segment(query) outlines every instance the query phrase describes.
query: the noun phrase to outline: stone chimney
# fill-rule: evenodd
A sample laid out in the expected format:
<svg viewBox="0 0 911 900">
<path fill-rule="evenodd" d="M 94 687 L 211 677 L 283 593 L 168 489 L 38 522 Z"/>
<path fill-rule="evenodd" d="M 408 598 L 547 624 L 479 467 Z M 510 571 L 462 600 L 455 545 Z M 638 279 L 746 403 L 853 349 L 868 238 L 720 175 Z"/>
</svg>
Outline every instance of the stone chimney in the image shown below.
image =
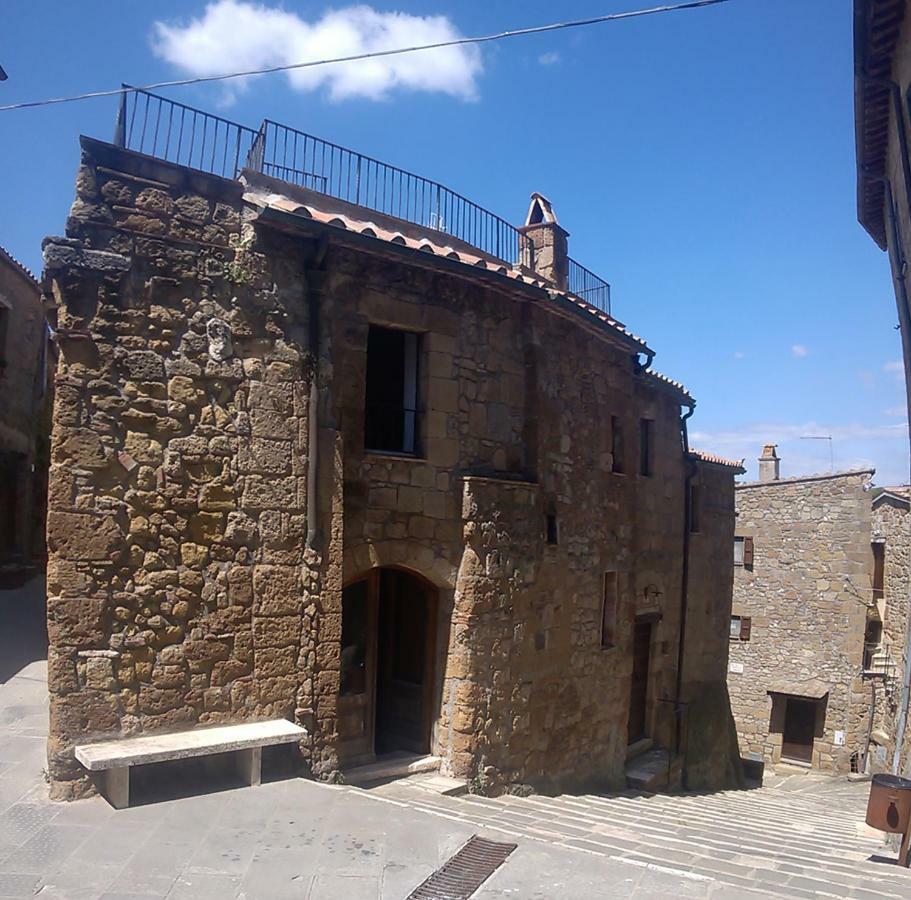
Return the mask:
<svg viewBox="0 0 911 900">
<path fill-rule="evenodd" d="M 771 444 L 764 445 L 762 454 L 759 460 L 759 478 L 760 482 L 770 482 L 779 480 L 780 476 L 780 460 L 777 454 L 776 449 L 777 445 Z"/>
<path fill-rule="evenodd" d="M 530 246 L 520 253 L 521 262 L 541 277 L 550 282 L 559 290 L 566 290 L 568 285 L 568 233 L 559 224 L 550 201 L 538 193 L 533 193 L 531 199 L 525 225 L 518 230 L 527 238 Z"/>
</svg>

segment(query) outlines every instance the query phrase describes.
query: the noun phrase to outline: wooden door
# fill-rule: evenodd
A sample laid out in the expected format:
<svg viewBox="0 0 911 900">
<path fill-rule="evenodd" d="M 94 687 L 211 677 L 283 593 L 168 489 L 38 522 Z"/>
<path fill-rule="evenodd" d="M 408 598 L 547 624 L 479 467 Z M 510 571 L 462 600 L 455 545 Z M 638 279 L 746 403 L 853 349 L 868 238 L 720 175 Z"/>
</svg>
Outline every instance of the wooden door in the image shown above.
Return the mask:
<svg viewBox="0 0 911 900">
<path fill-rule="evenodd" d="M 633 668 L 631 682 L 628 730 L 628 743 L 632 744 L 646 736 L 648 687 L 652 626 L 650 622 L 636 622 L 634 627 L 633 644 Z"/>
<path fill-rule="evenodd" d="M 338 720 L 339 756 L 342 763 L 350 765 L 368 761 L 372 758 L 374 750 L 373 743 L 375 708 L 376 639 L 379 571 L 373 571 L 365 578 L 345 587 L 342 596 L 342 620 L 340 688 L 338 700 Z"/>
<path fill-rule="evenodd" d="M 378 630 L 376 752 L 381 753 L 402 750 L 417 753 L 428 753 L 430 748 L 430 717 L 435 625 L 435 591 L 414 576 L 397 570 L 385 570 L 381 572 Z"/>
<path fill-rule="evenodd" d="M 782 750 L 782 757 L 807 762 L 812 762 L 813 743 L 815 734 L 817 705 L 817 701 L 791 697 L 786 697 L 786 703 Z"/>
</svg>

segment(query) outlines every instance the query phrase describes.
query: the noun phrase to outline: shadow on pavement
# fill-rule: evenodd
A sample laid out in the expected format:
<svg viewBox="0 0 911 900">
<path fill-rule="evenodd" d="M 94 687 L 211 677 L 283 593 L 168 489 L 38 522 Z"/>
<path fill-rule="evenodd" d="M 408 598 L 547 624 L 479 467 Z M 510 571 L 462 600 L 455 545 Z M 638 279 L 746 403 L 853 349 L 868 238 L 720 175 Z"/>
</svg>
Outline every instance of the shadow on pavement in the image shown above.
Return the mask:
<svg viewBox="0 0 911 900">
<path fill-rule="evenodd" d="M 5 683 L 31 662 L 46 659 L 48 643 L 46 624 L 46 603 L 45 580 L 43 573 L 34 576 L 24 584 L 6 587 L 0 583 L 0 683 Z"/>
</svg>

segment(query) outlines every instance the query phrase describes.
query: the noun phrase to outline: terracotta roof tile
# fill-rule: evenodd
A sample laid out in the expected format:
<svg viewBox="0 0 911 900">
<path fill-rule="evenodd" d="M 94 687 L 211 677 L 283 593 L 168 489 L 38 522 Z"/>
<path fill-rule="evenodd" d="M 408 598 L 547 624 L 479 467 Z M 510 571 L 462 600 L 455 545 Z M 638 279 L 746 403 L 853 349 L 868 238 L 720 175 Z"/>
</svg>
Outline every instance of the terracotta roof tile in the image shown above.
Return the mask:
<svg viewBox="0 0 911 900">
<path fill-rule="evenodd" d="M 463 250 L 459 250 L 433 239 L 446 236 L 440 232 L 434 232 L 432 236 L 422 236 L 418 239 L 384 229 L 372 221 L 356 219 L 336 212 L 326 212 L 314 206 L 302 204 L 276 194 L 255 193 L 246 197 L 253 202 L 329 225 L 340 227 L 355 233 L 429 253 L 495 272 L 520 283 L 532 285 L 547 291 L 551 298 L 569 301 L 581 311 L 592 316 L 629 339 L 645 347 L 645 341 L 627 330 L 623 324 L 611 316 L 568 292 L 556 290 L 547 282 L 505 264 L 500 260 L 489 259 Z M 661 376 L 657 377 L 687 393 L 682 386 Z"/>
<path fill-rule="evenodd" d="M 733 460 L 703 451 L 691 449 L 689 455 L 699 461 L 735 469 L 742 473 L 746 471 L 743 464 L 745 460 Z"/>
<path fill-rule="evenodd" d="M 38 281 L 32 272 L 14 257 L 0 244 L 0 257 L 8 261 L 12 266 L 23 274 L 37 286 L 38 286 Z"/>
</svg>

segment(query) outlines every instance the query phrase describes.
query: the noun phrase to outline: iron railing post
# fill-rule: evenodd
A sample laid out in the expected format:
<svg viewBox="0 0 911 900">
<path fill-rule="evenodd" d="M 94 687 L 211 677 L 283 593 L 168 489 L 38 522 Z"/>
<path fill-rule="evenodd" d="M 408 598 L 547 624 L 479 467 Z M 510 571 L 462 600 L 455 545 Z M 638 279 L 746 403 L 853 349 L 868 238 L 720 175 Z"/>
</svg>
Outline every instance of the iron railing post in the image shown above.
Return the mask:
<svg viewBox="0 0 911 900">
<path fill-rule="evenodd" d="M 115 146 L 122 148 L 126 148 L 126 110 L 127 98 L 129 93 L 127 84 L 122 84 L 117 118 L 115 128 L 114 142 Z"/>
</svg>

